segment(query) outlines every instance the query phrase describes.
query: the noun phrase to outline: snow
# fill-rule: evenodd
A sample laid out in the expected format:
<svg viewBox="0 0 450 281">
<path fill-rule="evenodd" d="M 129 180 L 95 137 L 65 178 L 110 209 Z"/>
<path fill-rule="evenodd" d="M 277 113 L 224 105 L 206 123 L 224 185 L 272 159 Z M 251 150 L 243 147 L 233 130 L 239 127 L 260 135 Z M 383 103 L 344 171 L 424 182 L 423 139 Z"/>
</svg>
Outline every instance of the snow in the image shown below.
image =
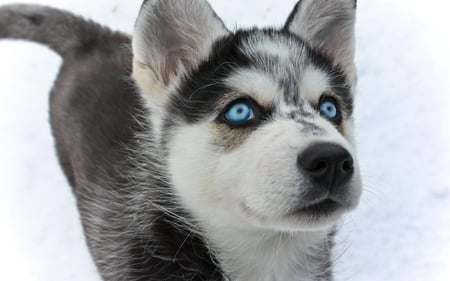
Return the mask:
<svg viewBox="0 0 450 281">
<path fill-rule="evenodd" d="M 450 129 L 450 69 L 450 44 L 448 29 L 450 18 L 447 14 L 450 6 L 445 0 L 416 1 L 378 0 L 358 2 L 357 46 L 360 77 L 356 113 L 356 135 L 365 183 L 365 192 L 359 209 L 344 220 L 339 234 L 336 252 L 336 280 L 379 281 L 450 280 Z M 74 199 L 56 160 L 48 122 L 48 94 L 61 60 L 52 52 L 35 44 L 0 41 L 0 269 L 3 280 L 41 281 L 45 280 L 100 281 L 86 248 Z M 294 0 L 273 1 L 265 0 L 211 0 L 212 5 L 229 27 L 260 25 L 282 25 L 294 4 Z M 109 0 L 78 0 L 74 1 L 52 0 L 26 1 L 64 8 L 121 30 L 130 32 L 141 1 Z M 0 0 L 1 5 L 12 1 Z"/>
</svg>

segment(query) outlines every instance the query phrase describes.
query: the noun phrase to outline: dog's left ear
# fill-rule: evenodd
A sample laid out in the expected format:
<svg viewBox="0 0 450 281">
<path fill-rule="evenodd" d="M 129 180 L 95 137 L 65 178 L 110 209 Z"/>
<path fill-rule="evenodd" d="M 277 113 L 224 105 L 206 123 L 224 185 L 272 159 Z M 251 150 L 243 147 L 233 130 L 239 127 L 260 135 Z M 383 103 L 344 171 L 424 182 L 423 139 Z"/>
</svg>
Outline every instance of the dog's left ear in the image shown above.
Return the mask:
<svg viewBox="0 0 450 281">
<path fill-rule="evenodd" d="M 286 22 L 284 29 L 300 37 L 314 48 L 318 48 L 332 59 L 334 64 L 340 65 L 343 69 L 349 71 L 354 69 L 355 43 L 355 38 L 356 0 L 300 0 Z"/>
<path fill-rule="evenodd" d="M 226 36 L 229 32 L 210 6 L 206 0 L 145 0 L 137 19 L 132 43 L 134 59 L 133 68 L 133 77 L 143 93 L 145 99 L 159 108 L 167 98 L 167 94 L 171 89 L 175 88 L 182 77 L 198 67 L 203 60 L 207 59 L 214 43 L 221 37 Z"/>
</svg>

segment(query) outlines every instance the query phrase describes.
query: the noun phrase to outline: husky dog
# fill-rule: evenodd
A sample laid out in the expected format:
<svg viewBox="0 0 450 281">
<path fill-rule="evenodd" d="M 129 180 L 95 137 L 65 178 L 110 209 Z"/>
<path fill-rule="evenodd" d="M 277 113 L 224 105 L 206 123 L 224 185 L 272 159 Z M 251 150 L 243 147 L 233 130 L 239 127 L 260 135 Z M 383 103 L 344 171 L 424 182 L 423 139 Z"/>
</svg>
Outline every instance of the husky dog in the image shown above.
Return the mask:
<svg viewBox="0 0 450 281">
<path fill-rule="evenodd" d="M 143 4 L 137 19 L 133 36 L 116 32 L 63 11 L 35 5 L 9 5 L 0 8 L 0 38 L 24 39 L 44 43 L 63 57 L 63 64 L 51 94 L 51 123 L 61 165 L 76 196 L 88 246 L 103 279 L 110 281 L 190 280 L 226 281 L 261 281 L 332 280 L 332 254 L 333 237 L 339 218 L 358 205 L 362 184 L 354 145 L 352 115 L 356 84 L 354 53 L 355 0 L 303 0 L 299 2 L 281 29 L 256 29 L 229 31 L 205 0 L 146 0 Z"/>
</svg>

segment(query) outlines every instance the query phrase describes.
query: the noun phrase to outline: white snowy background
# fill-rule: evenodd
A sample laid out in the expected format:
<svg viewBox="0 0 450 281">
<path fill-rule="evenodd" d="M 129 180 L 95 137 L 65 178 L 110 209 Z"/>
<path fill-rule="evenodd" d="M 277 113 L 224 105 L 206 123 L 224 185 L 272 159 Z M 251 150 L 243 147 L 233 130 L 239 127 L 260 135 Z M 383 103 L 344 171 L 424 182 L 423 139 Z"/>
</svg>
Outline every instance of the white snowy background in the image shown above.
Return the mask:
<svg viewBox="0 0 450 281">
<path fill-rule="evenodd" d="M 356 134 L 365 182 L 365 191 L 360 208 L 345 219 L 342 226 L 336 251 L 336 280 L 375 281 L 445 281 L 450 280 L 450 72 L 450 3 L 444 0 L 360 0 L 358 4 L 357 45 L 357 60 L 360 74 L 359 91 L 356 108 Z M 30 43 L 0 41 L 0 279 L 27 281 L 99 281 L 98 276 L 86 248 L 73 196 L 57 164 L 48 122 L 48 93 L 61 62 L 59 57 L 45 48 Z M 212 5 L 230 28 L 238 27 L 281 25 L 294 5 L 296 0 L 211 0 Z M 121 30 L 131 32 L 141 1 L 109 0 L 47 0 L 21 1 L 25 2 L 47 4 L 69 10 Z M 0 5 L 13 2 L 0 0 Z"/>
</svg>

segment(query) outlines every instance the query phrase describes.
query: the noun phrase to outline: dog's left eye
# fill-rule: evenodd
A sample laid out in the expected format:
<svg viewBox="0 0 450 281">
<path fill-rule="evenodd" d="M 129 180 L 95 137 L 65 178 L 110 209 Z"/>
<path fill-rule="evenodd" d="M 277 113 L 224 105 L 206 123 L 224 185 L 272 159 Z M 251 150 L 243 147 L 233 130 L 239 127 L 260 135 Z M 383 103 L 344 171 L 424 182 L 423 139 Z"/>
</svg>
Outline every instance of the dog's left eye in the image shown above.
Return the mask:
<svg viewBox="0 0 450 281">
<path fill-rule="evenodd" d="M 335 122 L 339 120 L 340 116 L 339 107 L 337 102 L 334 98 L 330 97 L 326 97 L 321 100 L 321 101 L 319 105 L 319 110 L 321 115 L 330 120 Z"/>
<path fill-rule="evenodd" d="M 243 125 L 249 121 L 253 120 L 255 117 L 255 115 L 252 104 L 248 101 L 244 100 L 238 100 L 230 105 L 225 113 L 225 118 L 231 125 L 240 126 L 238 125 Z"/>
</svg>

